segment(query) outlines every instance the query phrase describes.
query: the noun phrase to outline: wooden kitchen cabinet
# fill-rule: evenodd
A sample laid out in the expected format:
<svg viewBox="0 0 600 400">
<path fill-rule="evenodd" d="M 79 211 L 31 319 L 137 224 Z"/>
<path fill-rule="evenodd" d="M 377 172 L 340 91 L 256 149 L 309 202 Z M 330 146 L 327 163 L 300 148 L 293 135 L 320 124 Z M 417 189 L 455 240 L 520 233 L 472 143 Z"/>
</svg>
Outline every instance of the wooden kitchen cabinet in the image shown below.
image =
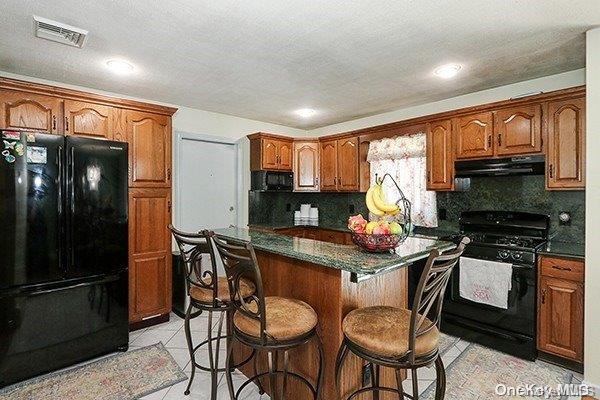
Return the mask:
<svg viewBox="0 0 600 400">
<path fill-rule="evenodd" d="M 294 161 L 293 139 L 281 136 L 263 133 L 256 133 L 248 136 L 250 140 L 250 159 L 251 171 L 268 170 L 275 170 L 292 171 Z"/>
<path fill-rule="evenodd" d="M 491 157 L 494 155 L 493 137 L 493 116 L 492 112 L 485 112 L 476 114 L 455 118 L 454 122 L 455 146 L 455 159 L 461 159 Z"/>
<path fill-rule="evenodd" d="M 320 190 L 319 181 L 319 172 L 320 168 L 319 153 L 319 143 L 316 141 L 304 141 L 300 142 L 294 142 L 294 159 L 293 163 L 294 179 L 294 191 L 316 192 Z"/>
<path fill-rule="evenodd" d="M 452 125 L 451 120 L 444 120 L 427 123 L 427 137 L 427 146 L 427 190 L 453 190 L 454 186 L 454 154 L 452 146 Z"/>
<path fill-rule="evenodd" d="M 540 104 L 534 104 L 498 110 L 495 114 L 494 128 L 496 139 L 496 155 L 501 156 L 507 156 L 525 154 L 533 154 L 542 152 L 542 108 Z"/>
<path fill-rule="evenodd" d="M 0 90 L 0 129 L 23 129 L 32 130 L 57 134 L 62 132 L 62 99 L 56 97 L 13 90 Z"/>
<path fill-rule="evenodd" d="M 540 268 L 538 290 L 538 350 L 579 362 L 583 362 L 584 320 L 584 265 L 583 261 L 553 257 L 541 256 L 539 264 Z"/>
<path fill-rule="evenodd" d="M 321 191 L 342 191 L 351 192 L 359 190 L 359 146 L 358 137 L 346 137 L 341 139 L 321 141 Z"/>
<path fill-rule="evenodd" d="M 585 113 L 586 102 L 584 97 L 554 101 L 549 102 L 547 106 L 548 113 L 547 120 L 548 142 L 546 183 L 549 190 L 580 189 L 585 189 L 585 122 L 586 118 Z"/>
<path fill-rule="evenodd" d="M 112 140 L 114 124 L 113 119 L 113 108 L 109 106 L 80 101 L 64 100 L 64 134 L 69 135 L 86 136 Z"/>
<path fill-rule="evenodd" d="M 130 187 L 171 187 L 171 120 L 170 116 L 133 111 L 129 111 L 127 117 L 127 133 L 129 146 L 130 168 Z"/>
<path fill-rule="evenodd" d="M 129 276 L 130 280 L 129 285 L 130 322 L 138 322 L 170 313 L 171 308 L 171 235 L 167 227 L 171 220 L 171 190 L 167 188 L 134 188 L 129 190 Z"/>
</svg>

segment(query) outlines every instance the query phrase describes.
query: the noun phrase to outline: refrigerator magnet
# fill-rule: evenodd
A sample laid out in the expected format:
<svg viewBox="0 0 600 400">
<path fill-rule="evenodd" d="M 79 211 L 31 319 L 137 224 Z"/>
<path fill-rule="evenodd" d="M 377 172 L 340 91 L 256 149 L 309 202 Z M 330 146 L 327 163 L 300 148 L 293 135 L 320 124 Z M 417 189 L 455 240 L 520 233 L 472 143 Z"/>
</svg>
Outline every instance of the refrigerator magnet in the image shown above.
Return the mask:
<svg viewBox="0 0 600 400">
<path fill-rule="evenodd" d="M 28 143 L 32 143 L 36 142 L 36 138 L 35 134 L 30 132 L 31 133 L 27 133 L 27 141 Z"/>
<path fill-rule="evenodd" d="M 14 163 L 16 159 L 10 152 L 9 150 L 3 150 L 2 153 L 1 153 L 7 163 Z"/>
<path fill-rule="evenodd" d="M 47 149 L 44 147 L 32 146 L 27 147 L 27 162 L 37 164 L 47 164 Z"/>
<path fill-rule="evenodd" d="M 3 131 L 2 134 L 2 138 L 4 139 L 15 140 L 19 140 L 20 138 L 20 132 L 18 131 Z"/>
</svg>

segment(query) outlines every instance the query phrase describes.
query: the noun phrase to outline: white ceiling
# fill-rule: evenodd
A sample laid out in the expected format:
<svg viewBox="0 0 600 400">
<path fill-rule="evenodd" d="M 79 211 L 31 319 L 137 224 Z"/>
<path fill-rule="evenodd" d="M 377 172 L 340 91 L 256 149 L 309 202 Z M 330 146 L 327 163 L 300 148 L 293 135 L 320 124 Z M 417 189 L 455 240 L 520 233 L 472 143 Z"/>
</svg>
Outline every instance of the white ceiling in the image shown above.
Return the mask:
<svg viewBox="0 0 600 400">
<path fill-rule="evenodd" d="M 596 0 L 328 0 L 258 0 L 254 1 L 214 0 L 54 0 L 50 1 L 4 0 L 0 6 L 0 70 L 280 124 L 308 129 L 583 67 L 585 60 L 585 30 L 600 25 L 600 2 Z M 90 30 L 88 41 L 82 50 L 33 37 L 33 14 Z M 126 77 L 115 77 L 104 66 L 106 59 L 123 57 L 136 65 L 136 73 Z M 463 69 L 457 78 L 445 82 L 431 75 L 434 67 L 449 62 L 463 63 Z M 304 107 L 319 109 L 319 114 L 307 120 L 297 117 L 292 111 Z"/>
</svg>

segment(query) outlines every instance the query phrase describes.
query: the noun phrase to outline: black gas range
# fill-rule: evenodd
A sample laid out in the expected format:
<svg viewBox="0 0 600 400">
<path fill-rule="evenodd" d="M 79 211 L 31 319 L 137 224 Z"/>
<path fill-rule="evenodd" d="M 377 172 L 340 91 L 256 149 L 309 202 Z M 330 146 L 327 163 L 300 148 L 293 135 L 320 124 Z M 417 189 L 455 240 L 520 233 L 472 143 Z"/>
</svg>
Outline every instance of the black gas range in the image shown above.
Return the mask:
<svg viewBox="0 0 600 400">
<path fill-rule="evenodd" d="M 466 234 L 471 240 L 471 244 L 467 247 L 463 256 L 478 260 L 497 261 L 512 264 L 512 277 L 511 288 L 508 294 L 508 308 L 505 309 L 471 301 L 460 296 L 460 261 L 453 271 L 446 294 L 443 310 L 442 331 L 523 358 L 532 360 L 537 357 L 536 342 L 536 305 L 537 283 L 536 252 L 547 242 L 550 222 L 548 215 L 520 212 L 494 211 L 469 211 L 461 213 L 460 220 L 461 233 L 445 239 L 457 241 Z"/>
</svg>

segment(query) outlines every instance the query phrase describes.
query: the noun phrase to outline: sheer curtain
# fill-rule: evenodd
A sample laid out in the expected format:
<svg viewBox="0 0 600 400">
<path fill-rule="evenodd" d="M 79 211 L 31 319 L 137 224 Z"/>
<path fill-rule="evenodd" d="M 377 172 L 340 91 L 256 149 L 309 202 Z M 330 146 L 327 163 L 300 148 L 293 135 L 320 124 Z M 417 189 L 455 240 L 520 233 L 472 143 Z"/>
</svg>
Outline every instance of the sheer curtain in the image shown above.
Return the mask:
<svg viewBox="0 0 600 400">
<path fill-rule="evenodd" d="M 419 134 L 408 136 L 400 136 L 395 138 L 378 140 L 370 143 L 367 159 L 370 163 L 371 175 L 371 183 L 375 182 L 375 175 L 381 177 L 388 172 L 396 181 L 412 205 L 412 221 L 413 225 L 429 227 L 437 227 L 438 223 L 437 216 L 436 196 L 435 191 L 426 191 L 426 141 L 425 134 Z M 384 186 L 384 192 L 388 201 L 395 201 L 399 198 L 396 188 L 388 179 Z"/>
</svg>

